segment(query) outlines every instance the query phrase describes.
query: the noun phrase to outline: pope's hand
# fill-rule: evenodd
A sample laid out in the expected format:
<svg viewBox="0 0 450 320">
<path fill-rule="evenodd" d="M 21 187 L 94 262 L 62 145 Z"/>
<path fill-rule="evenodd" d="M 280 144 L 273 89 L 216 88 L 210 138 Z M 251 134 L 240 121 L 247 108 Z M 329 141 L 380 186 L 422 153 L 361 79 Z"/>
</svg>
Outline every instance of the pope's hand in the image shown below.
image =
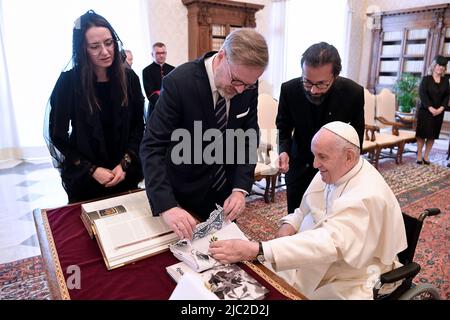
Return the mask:
<svg viewBox="0 0 450 320">
<path fill-rule="evenodd" d="M 230 240 L 216 241 L 212 242 L 209 247 L 209 254 L 215 259 L 221 263 L 228 264 L 237 262 L 242 261 L 250 261 L 255 259 L 257 255 L 259 250 L 259 246 L 257 242 L 253 242 L 245 240 L 237 239 Z"/>
</svg>

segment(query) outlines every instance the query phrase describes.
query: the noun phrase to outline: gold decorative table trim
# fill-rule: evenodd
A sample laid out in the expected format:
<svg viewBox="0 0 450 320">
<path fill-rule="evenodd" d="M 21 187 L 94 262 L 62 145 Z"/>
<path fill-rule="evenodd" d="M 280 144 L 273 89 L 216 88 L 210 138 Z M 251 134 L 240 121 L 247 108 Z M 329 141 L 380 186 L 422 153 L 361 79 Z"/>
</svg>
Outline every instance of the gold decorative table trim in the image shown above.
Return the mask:
<svg viewBox="0 0 450 320">
<path fill-rule="evenodd" d="M 278 291 L 286 297 L 293 300 L 307 300 L 307 298 L 300 293 L 283 279 L 277 275 L 269 269 L 263 265 L 259 263 L 255 263 L 247 261 L 244 261 L 243 264 L 244 264 L 256 273 Z"/>
</svg>

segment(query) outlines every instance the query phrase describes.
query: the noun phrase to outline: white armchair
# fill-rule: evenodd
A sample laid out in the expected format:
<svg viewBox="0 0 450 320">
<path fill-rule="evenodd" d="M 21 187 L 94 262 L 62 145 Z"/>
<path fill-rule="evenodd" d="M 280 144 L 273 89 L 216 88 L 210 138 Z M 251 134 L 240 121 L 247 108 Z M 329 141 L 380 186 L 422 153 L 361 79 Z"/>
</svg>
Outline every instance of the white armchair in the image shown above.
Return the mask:
<svg viewBox="0 0 450 320">
<path fill-rule="evenodd" d="M 275 119 L 278 111 L 278 102 L 271 96 L 263 93 L 258 96 L 258 123 L 261 132 L 260 139 L 260 144 L 258 148 L 258 161 L 255 170 L 255 181 L 265 180 L 265 186 L 263 195 L 266 202 L 274 202 L 275 198 L 275 189 L 279 171 L 276 160 L 278 156 L 276 139 L 277 139 Z"/>
</svg>

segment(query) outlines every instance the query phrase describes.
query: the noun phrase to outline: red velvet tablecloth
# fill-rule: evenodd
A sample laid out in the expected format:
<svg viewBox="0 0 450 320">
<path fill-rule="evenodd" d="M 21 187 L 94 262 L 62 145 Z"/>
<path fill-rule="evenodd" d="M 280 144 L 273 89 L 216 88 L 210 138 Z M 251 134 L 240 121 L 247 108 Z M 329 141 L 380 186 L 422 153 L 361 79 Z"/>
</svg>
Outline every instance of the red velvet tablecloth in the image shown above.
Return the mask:
<svg viewBox="0 0 450 320">
<path fill-rule="evenodd" d="M 62 289 L 67 290 L 71 299 L 168 299 L 176 284 L 167 273 L 165 267 L 177 263 L 177 259 L 168 251 L 122 267 L 108 271 L 103 260 L 101 253 L 96 241 L 90 238 L 80 218 L 80 205 L 74 205 L 46 211 L 48 223 L 47 237 L 53 239 L 62 274 L 69 285 Z M 245 265 L 241 264 L 244 269 L 270 290 L 267 299 L 288 299 L 252 270 Z M 74 278 L 76 268 L 69 266 L 78 266 L 80 271 L 80 288 L 70 288 L 77 284 Z M 53 262 L 57 264 L 58 260 Z"/>
</svg>

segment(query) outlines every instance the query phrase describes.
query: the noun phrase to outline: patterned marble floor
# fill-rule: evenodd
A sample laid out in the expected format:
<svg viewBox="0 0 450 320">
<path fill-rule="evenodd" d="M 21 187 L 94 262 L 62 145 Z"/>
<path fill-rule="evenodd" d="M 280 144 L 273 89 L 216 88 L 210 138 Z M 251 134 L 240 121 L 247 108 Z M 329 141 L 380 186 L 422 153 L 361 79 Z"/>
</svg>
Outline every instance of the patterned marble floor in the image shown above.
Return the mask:
<svg viewBox="0 0 450 320">
<path fill-rule="evenodd" d="M 40 255 L 40 251 L 36 233 L 32 211 L 36 208 L 48 208 L 61 206 L 67 204 L 67 197 L 65 192 L 61 185 L 58 171 L 54 169 L 49 159 L 40 159 L 42 160 L 12 161 L 4 161 L 0 162 L 0 263 L 5 263 L 33 256 Z"/>
<path fill-rule="evenodd" d="M 37 160 L 17 161 L 0 161 L 0 264 L 39 255 L 40 251 L 32 211 L 37 208 L 50 208 L 62 206 L 67 204 L 67 195 L 62 187 L 58 171 L 54 169 L 49 159 L 41 159 Z M 448 146 L 448 139 L 436 140 L 435 148 L 447 150 Z M 407 145 L 412 151 L 416 151 L 416 146 L 412 144 Z M 264 188 L 264 184 L 262 180 L 259 184 Z M 257 196 L 251 196 L 249 201 Z M 392 161 L 390 158 L 385 161 Z"/>
</svg>

